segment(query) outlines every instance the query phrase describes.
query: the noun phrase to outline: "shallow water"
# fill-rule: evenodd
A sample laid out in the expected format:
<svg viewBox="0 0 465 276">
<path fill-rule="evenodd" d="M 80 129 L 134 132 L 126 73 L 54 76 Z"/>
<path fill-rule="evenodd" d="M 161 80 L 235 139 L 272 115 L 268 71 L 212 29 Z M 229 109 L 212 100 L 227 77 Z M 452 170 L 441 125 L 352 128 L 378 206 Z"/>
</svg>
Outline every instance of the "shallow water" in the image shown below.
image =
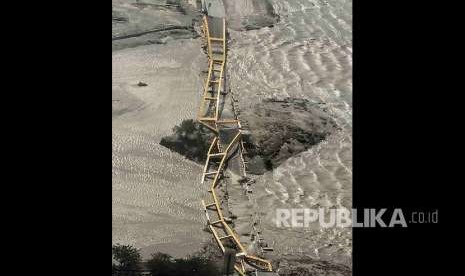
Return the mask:
<svg viewBox="0 0 465 276">
<path fill-rule="evenodd" d="M 276 208 L 311 208 L 326 207 L 352 208 L 352 37 L 351 24 L 352 19 L 351 2 L 347 0 L 320 1 L 298 0 L 291 1 L 271 0 L 274 10 L 279 15 L 280 21 L 272 26 L 250 31 L 229 30 L 230 38 L 228 62 L 229 70 L 229 82 L 232 91 L 238 95 L 240 108 L 243 112 L 242 120 L 247 120 L 247 112 L 253 112 L 253 104 L 268 98 L 304 98 L 323 106 L 340 129 L 327 137 L 325 141 L 289 159 L 277 168 L 258 178 L 254 192 L 262 219 L 263 236 L 275 250 L 272 255 L 306 255 L 311 257 L 351 265 L 351 229 L 323 229 L 314 223 L 310 229 L 285 229 L 275 227 Z"/>
</svg>

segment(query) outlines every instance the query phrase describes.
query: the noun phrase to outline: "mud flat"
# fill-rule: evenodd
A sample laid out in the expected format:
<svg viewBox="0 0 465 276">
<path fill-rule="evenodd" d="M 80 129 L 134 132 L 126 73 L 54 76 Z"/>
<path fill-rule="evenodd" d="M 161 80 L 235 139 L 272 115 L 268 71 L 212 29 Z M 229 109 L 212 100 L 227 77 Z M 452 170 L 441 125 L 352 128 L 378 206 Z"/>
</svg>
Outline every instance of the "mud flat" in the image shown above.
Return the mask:
<svg viewBox="0 0 465 276">
<path fill-rule="evenodd" d="M 113 1 L 113 36 L 130 36 L 126 38 L 113 40 L 112 67 L 112 232 L 113 243 L 130 244 L 142 249 L 143 256 L 148 257 L 153 251 L 161 251 L 179 257 L 196 252 L 201 248 L 202 243 L 211 239 L 210 235 L 202 230 L 205 224 L 200 202 L 206 191 L 199 183 L 202 169 L 200 165 L 160 145 L 161 138 L 170 135 L 174 126 L 179 124 L 184 120 L 195 118 L 202 81 L 199 69 L 205 67 L 206 57 L 201 49 L 201 41 L 192 34 L 169 32 L 158 39 L 167 38 L 163 43 L 147 43 L 147 35 L 131 36 L 157 27 L 165 23 L 180 26 L 191 25 L 195 14 L 189 14 L 175 6 L 161 7 L 153 4 L 166 4 L 166 1 L 152 1 L 146 5 L 140 1 Z"/>
<path fill-rule="evenodd" d="M 194 30 L 193 26 L 199 18 L 199 12 L 185 1 L 179 0 L 173 0 L 169 1 L 165 0 L 112 0 L 112 49 L 115 50 L 143 45 L 158 44 L 164 44 L 171 40 L 186 38 L 195 38 L 199 37 L 198 33 Z"/>
</svg>

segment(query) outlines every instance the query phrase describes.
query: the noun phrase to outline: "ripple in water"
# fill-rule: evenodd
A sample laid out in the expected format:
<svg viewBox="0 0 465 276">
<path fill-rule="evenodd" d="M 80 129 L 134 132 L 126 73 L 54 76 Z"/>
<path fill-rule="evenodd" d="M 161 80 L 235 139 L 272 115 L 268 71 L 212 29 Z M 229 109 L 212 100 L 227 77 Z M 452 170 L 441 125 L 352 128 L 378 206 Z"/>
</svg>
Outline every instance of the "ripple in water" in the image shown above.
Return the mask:
<svg viewBox="0 0 465 276">
<path fill-rule="evenodd" d="M 282 229 L 275 226 L 276 208 L 303 208 L 334 207 L 352 209 L 352 203 L 352 42 L 352 3 L 348 0 L 315 1 L 305 0 L 286 1 L 282 0 L 271 0 L 274 10 L 279 15 L 280 21 L 270 27 L 247 31 L 229 30 L 231 42 L 228 54 L 229 82 L 232 91 L 238 95 L 240 109 L 244 114 L 242 120 L 247 120 L 247 112 L 253 112 L 254 103 L 259 103 L 265 99 L 301 98 L 323 104 L 331 118 L 338 126 L 340 130 L 330 135 L 321 143 L 287 160 L 272 171 L 266 173 L 258 179 L 254 187 L 254 191 L 262 218 L 263 236 L 275 250 L 273 254 L 284 256 L 289 255 L 307 256 L 351 266 L 351 229 L 324 229 L 315 224 L 308 229 Z"/>
</svg>

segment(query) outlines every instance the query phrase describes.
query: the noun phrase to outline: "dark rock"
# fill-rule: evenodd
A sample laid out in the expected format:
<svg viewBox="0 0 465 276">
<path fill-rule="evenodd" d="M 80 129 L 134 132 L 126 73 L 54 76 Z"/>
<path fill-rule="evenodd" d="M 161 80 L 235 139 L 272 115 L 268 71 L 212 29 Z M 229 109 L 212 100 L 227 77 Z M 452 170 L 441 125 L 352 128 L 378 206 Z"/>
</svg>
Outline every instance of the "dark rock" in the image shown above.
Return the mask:
<svg viewBox="0 0 465 276">
<path fill-rule="evenodd" d="M 139 82 L 137 85 L 140 87 L 148 86 L 147 85 L 147 84 L 143 82 Z"/>
</svg>

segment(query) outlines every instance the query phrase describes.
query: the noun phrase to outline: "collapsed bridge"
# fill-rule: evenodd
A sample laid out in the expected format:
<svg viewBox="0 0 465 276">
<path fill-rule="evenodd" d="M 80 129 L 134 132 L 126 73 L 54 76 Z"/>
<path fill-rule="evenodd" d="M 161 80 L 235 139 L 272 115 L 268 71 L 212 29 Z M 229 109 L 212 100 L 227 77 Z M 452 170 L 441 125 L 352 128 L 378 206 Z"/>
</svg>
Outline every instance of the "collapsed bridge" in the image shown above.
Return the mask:
<svg viewBox="0 0 465 276">
<path fill-rule="evenodd" d="M 208 59 L 208 71 L 200 103 L 197 120 L 213 132 L 215 136 L 208 150 L 207 156 L 202 175 L 202 184 L 207 185 L 209 194 L 208 198 L 202 201 L 209 229 L 224 255 L 229 247 L 236 252 L 234 268 L 239 275 L 244 275 L 251 271 L 273 271 L 270 261 L 248 253 L 246 248 L 238 235 L 230 225 L 231 220 L 224 216 L 222 203 L 219 198 L 219 190 L 225 167 L 239 172 L 245 177 L 245 163 L 242 155 L 244 150 L 242 138 L 242 128 L 235 112 L 227 107 L 231 99 L 226 84 L 225 77 L 226 55 L 226 22 L 224 17 L 216 17 L 209 15 L 203 17 L 202 29 L 206 44 Z"/>
</svg>

